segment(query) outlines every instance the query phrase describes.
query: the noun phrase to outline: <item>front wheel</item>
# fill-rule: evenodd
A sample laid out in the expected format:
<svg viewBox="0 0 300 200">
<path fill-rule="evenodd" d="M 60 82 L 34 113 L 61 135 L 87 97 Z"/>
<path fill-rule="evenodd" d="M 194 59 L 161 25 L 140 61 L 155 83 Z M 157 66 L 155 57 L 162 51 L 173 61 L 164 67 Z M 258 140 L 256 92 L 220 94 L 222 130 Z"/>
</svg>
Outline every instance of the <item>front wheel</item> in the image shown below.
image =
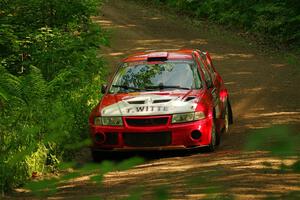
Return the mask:
<svg viewBox="0 0 300 200">
<path fill-rule="evenodd" d="M 215 125 L 214 119 L 212 119 L 212 125 L 211 134 L 211 138 L 210 143 L 208 147 L 208 151 L 211 152 L 215 151 L 217 143 L 217 137 Z"/>
</svg>

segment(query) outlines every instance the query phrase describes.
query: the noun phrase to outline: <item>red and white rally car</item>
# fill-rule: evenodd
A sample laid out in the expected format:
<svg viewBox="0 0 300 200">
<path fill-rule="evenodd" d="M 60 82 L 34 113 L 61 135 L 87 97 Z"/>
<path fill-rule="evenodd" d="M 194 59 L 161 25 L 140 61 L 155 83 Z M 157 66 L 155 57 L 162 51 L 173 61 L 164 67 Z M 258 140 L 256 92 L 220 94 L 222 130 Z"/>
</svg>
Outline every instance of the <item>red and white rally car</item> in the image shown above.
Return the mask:
<svg viewBox="0 0 300 200">
<path fill-rule="evenodd" d="M 220 142 L 221 132 L 228 132 L 228 127 L 232 122 L 232 113 L 227 90 L 221 77 L 216 70 L 208 53 L 199 50 L 187 49 L 181 50 L 164 52 L 148 52 L 138 53 L 125 58 L 110 82 L 108 86 L 102 86 L 102 92 L 104 95 L 99 103 L 92 111 L 89 120 L 91 137 L 93 141 L 92 150 L 92 154 L 95 161 L 105 151 L 148 150 L 189 149 L 199 147 L 206 147 L 212 152 Z"/>
</svg>

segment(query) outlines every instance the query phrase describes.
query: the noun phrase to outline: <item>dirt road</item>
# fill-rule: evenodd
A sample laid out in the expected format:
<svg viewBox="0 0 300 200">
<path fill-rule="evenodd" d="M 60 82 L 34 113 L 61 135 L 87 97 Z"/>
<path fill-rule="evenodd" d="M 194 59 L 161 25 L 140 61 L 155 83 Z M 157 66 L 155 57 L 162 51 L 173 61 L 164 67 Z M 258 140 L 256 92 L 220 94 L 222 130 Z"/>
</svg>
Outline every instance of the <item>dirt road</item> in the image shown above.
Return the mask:
<svg viewBox="0 0 300 200">
<path fill-rule="evenodd" d="M 151 160 L 142 165 L 127 171 L 108 173 L 105 177 L 102 190 L 98 190 L 95 185 L 87 184 L 84 178 L 72 182 L 70 186 L 62 187 L 54 198 L 84 199 L 89 196 L 99 196 L 103 199 L 122 199 L 142 186 L 143 199 L 153 199 L 152 191 L 159 186 L 169 187 L 170 199 L 199 199 L 205 197 L 208 192 L 215 198 L 222 199 L 260 199 L 270 195 L 277 198 L 283 198 L 291 192 L 300 192 L 300 175 L 292 173 L 282 173 L 277 169 L 282 163 L 289 164 L 293 162 L 293 158 L 287 158 L 283 160 L 269 156 L 262 152 L 244 152 L 243 146 L 245 136 L 253 129 L 268 127 L 274 124 L 300 124 L 300 95 L 299 91 L 300 81 L 299 71 L 294 67 L 288 65 L 278 57 L 261 55 L 253 46 L 236 36 L 216 28 L 208 28 L 206 24 L 200 24 L 196 25 L 188 21 L 166 13 L 162 10 L 155 10 L 123 0 L 110 0 L 103 6 L 102 15 L 93 19 L 112 33 L 111 48 L 102 48 L 102 52 L 112 69 L 119 59 L 131 53 L 151 49 L 176 49 L 186 47 L 197 48 L 211 52 L 216 67 L 223 77 L 230 92 L 234 115 L 234 124 L 231 128 L 230 135 L 225 136 L 219 149 L 213 154 L 202 153 L 185 156 L 176 156 Z M 187 180 L 193 177 L 200 182 L 196 184 L 188 184 Z M 266 169 L 266 163 L 272 163 L 272 169 Z M 222 188 L 220 190 L 213 187 Z"/>
</svg>

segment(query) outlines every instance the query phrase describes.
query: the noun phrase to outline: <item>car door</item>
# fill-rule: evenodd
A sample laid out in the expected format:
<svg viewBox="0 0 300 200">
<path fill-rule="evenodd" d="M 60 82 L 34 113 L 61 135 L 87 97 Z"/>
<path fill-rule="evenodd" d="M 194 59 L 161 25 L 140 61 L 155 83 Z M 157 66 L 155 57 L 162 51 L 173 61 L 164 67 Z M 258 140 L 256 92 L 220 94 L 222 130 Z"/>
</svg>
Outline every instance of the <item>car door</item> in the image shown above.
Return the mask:
<svg viewBox="0 0 300 200">
<path fill-rule="evenodd" d="M 219 99 L 220 99 L 219 103 L 219 107 L 221 111 L 221 115 L 220 118 L 224 119 L 225 117 L 225 111 L 227 106 L 228 108 L 230 113 L 232 113 L 229 100 L 228 97 L 228 92 L 226 88 L 223 80 L 219 73 L 218 73 L 213 65 L 212 60 L 208 52 L 201 52 L 202 58 L 206 61 L 206 65 L 208 69 L 209 72 L 214 76 L 213 81 L 219 95 Z M 232 123 L 232 122 L 233 121 L 229 122 Z M 232 118 L 231 119 L 232 121 Z"/>
<path fill-rule="evenodd" d="M 213 79 L 206 66 L 199 53 L 197 51 L 195 54 L 197 62 L 200 68 L 203 73 L 205 80 L 208 91 L 211 93 L 213 101 L 213 104 L 215 112 L 214 114 L 217 119 L 220 115 L 219 98 L 218 88 L 214 85 Z"/>
</svg>

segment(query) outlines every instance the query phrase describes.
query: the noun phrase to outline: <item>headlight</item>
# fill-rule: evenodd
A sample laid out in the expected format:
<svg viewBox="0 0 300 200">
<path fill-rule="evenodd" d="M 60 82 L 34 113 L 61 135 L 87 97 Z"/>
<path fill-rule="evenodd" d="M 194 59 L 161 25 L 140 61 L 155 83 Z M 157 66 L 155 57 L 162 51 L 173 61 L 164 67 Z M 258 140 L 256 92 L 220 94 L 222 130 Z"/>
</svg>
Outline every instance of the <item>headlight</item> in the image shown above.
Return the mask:
<svg viewBox="0 0 300 200">
<path fill-rule="evenodd" d="M 107 126 L 123 126 L 123 124 L 122 117 L 102 117 L 102 125 Z"/>
<path fill-rule="evenodd" d="M 205 118 L 205 114 L 203 112 L 199 111 L 200 112 L 195 112 L 194 120 L 200 120 Z"/>
<path fill-rule="evenodd" d="M 180 123 L 194 121 L 198 120 L 203 119 L 205 118 L 205 114 L 202 112 L 191 112 L 191 113 L 175 114 L 173 114 L 172 121 L 172 123 Z"/>
<path fill-rule="evenodd" d="M 185 113 L 183 114 L 174 114 L 172 118 L 172 123 L 177 123 L 186 122 L 193 121 L 194 119 L 194 113 Z"/>
<path fill-rule="evenodd" d="M 95 117 L 94 120 L 94 124 L 96 125 L 111 126 L 123 126 L 123 124 L 122 117 Z"/>
</svg>

